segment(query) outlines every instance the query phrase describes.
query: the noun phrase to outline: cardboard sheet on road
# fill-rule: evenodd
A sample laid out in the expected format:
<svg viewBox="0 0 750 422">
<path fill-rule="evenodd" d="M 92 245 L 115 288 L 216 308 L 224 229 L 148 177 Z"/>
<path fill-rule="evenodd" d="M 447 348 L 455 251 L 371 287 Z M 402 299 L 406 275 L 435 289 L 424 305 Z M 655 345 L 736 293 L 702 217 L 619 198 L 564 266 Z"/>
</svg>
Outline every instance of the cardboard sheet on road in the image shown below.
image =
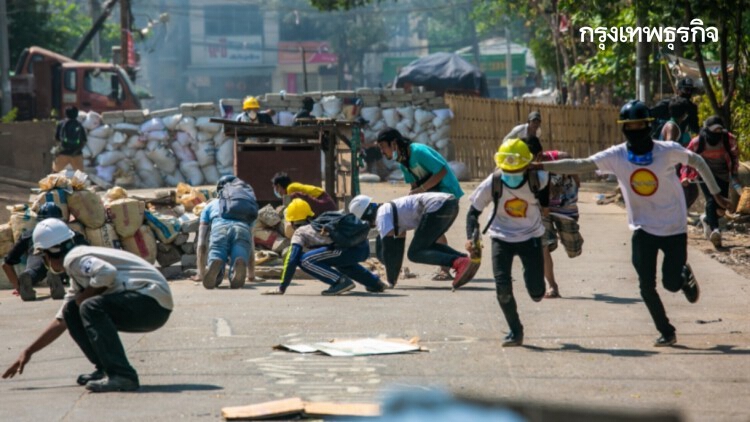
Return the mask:
<svg viewBox="0 0 750 422">
<path fill-rule="evenodd" d="M 340 417 L 375 417 L 380 415 L 379 405 L 368 403 L 343 403 L 321 402 L 305 402 L 298 398 L 286 399 L 243 406 L 222 408 L 222 417 L 226 420 L 266 420 L 270 418 L 290 417 L 297 418 L 316 418 L 329 416 Z"/>
<path fill-rule="evenodd" d="M 336 340 L 328 342 L 324 342 L 309 344 L 297 344 L 287 345 L 283 344 L 275 346 L 274 349 L 300 353 L 321 353 L 329 356 L 342 357 L 373 355 L 407 353 L 426 350 L 418 345 L 418 338 L 414 338 L 410 340 L 392 339 L 380 339 L 366 338 L 364 339 Z"/>
</svg>

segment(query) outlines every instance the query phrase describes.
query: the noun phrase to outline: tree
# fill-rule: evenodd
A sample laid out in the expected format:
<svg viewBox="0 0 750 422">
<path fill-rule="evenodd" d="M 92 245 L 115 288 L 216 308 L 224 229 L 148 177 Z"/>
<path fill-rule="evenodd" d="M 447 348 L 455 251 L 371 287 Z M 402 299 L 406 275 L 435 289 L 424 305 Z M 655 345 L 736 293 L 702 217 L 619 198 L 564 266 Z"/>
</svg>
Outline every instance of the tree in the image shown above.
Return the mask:
<svg viewBox="0 0 750 422">
<path fill-rule="evenodd" d="M 8 0 L 8 13 L 11 20 L 9 27 L 9 35 L 11 63 L 15 63 L 24 49 L 33 45 L 37 45 L 64 55 L 71 54 L 78 42 L 92 25 L 91 18 L 74 3 L 63 0 Z M 115 23 L 106 23 L 102 31 L 102 51 L 109 51 L 111 46 L 119 44 L 119 25 Z"/>
</svg>

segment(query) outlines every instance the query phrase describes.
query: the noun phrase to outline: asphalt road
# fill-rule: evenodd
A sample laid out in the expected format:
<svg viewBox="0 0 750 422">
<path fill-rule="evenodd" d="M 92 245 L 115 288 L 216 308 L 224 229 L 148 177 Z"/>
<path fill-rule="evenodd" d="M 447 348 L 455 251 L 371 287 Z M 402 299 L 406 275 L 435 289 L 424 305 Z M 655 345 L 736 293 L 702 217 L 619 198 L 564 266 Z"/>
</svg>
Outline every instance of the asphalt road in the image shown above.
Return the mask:
<svg viewBox="0 0 750 422">
<path fill-rule="evenodd" d="M 74 383 L 78 374 L 93 370 L 67 335 L 33 357 L 24 374 L 11 380 L 0 380 L 0 421 L 45 421 L 218 420 L 221 408 L 291 397 L 313 400 L 350 402 L 377 401 L 386 392 L 405 387 L 423 388 L 441 387 L 463 395 L 570 405 L 598 409 L 673 410 L 689 421 L 750 420 L 750 340 L 746 280 L 693 248 L 688 253 L 702 290 L 700 302 L 690 305 L 682 295 L 659 290 L 672 323 L 677 327 L 678 345 L 672 348 L 655 348 L 651 345 L 658 335 L 639 296 L 635 274 L 630 262 L 630 237 L 623 210 L 613 205 L 595 206 L 593 191 L 581 193 L 582 230 L 585 240 L 583 256 L 570 260 L 561 249 L 553 254 L 563 298 L 533 303 L 521 283 L 513 284 L 526 334 L 524 347 L 504 349 L 499 346 L 507 328 L 495 298 L 488 246 L 477 279 L 453 294 L 449 282 L 430 281 L 431 268 L 410 263 L 405 264 L 419 277 L 400 281 L 397 289 L 379 295 L 367 294 L 361 286 L 341 297 L 321 297 L 322 282 L 298 280 L 284 296 L 260 296 L 275 282 L 254 283 L 237 292 L 224 289 L 209 291 L 189 280 L 171 282 L 176 306 L 168 325 L 154 333 L 121 335 L 132 363 L 139 372 L 142 388 L 138 393 L 91 394 Z M 53 318 L 60 302 L 47 299 L 25 304 L 7 291 L 0 291 L 0 363 L 5 369 Z M 318 342 L 334 338 L 387 337 L 409 338 L 417 336 L 429 352 L 384 356 L 339 358 L 274 351 L 272 346 L 282 343 Z M 406 193 L 404 185 L 364 185 L 378 200 Z M 461 203 L 461 215 L 449 233 L 449 244 L 463 245 L 464 212 L 469 207 L 465 197 Z M 520 262 L 515 260 L 514 277 L 521 281 Z M 476 185 L 465 184 L 467 194 Z"/>
</svg>

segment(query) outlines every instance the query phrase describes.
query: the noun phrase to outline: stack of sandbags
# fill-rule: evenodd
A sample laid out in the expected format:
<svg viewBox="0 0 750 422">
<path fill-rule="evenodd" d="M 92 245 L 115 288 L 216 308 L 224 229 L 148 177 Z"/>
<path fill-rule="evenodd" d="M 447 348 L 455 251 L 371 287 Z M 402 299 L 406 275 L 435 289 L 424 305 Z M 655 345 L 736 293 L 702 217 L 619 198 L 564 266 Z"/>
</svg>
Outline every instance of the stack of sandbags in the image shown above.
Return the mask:
<svg viewBox="0 0 750 422">
<path fill-rule="evenodd" d="M 89 139 L 84 151 L 84 162 L 85 170 L 96 184 L 106 189 L 115 185 L 124 187 L 151 188 L 174 186 L 184 181 L 193 185 L 215 184 L 222 175 L 233 174 L 234 144 L 224 136 L 222 125 L 210 122 L 211 117 L 218 117 L 218 111 L 213 103 L 193 104 L 183 104 L 178 108 L 157 111 L 137 110 L 106 112 L 100 116 L 95 113 L 82 113 L 81 117 Z"/>
<path fill-rule="evenodd" d="M 290 240 L 284 234 L 284 228 L 282 215 L 269 204 L 259 210 L 256 224 L 253 230 L 253 234 L 256 250 L 265 250 L 272 251 L 278 254 L 283 254 L 284 250 L 290 246 Z"/>
</svg>

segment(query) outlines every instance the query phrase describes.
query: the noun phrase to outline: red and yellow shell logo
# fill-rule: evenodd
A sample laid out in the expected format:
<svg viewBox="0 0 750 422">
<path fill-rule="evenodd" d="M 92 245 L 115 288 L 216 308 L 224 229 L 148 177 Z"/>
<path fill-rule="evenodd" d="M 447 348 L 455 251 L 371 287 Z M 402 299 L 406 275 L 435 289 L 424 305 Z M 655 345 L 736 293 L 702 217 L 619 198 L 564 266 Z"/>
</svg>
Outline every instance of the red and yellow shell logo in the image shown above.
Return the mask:
<svg viewBox="0 0 750 422">
<path fill-rule="evenodd" d="M 512 217 L 519 218 L 525 218 L 527 214 L 528 205 L 527 201 L 518 198 L 514 198 L 505 202 L 504 207 L 507 214 Z"/>
<path fill-rule="evenodd" d="M 632 173 L 630 180 L 630 184 L 633 191 L 637 194 L 643 196 L 651 196 L 658 190 L 659 184 L 658 178 L 656 176 L 653 172 L 647 169 L 639 169 Z"/>
</svg>

